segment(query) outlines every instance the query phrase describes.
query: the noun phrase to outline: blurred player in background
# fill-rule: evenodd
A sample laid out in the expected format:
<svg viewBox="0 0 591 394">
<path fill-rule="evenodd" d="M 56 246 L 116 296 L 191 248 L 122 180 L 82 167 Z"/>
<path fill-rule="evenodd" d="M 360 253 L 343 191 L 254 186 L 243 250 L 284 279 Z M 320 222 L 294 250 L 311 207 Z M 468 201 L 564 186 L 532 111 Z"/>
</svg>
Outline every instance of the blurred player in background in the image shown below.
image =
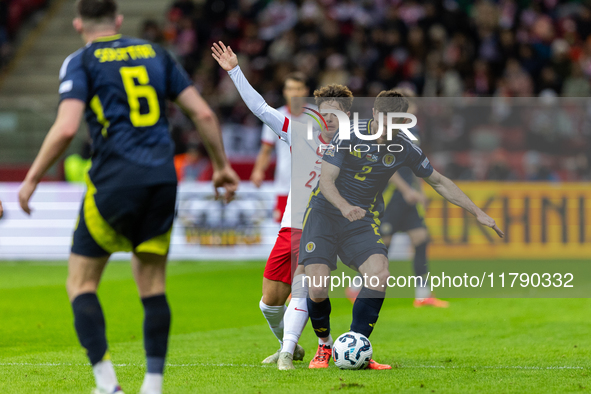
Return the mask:
<svg viewBox="0 0 591 394">
<path fill-rule="evenodd" d="M 380 232 L 384 243 L 389 250 L 393 236 L 396 232 L 407 232 L 414 250 L 413 267 L 415 276 L 420 276 L 425 279 L 429 271 L 427 257 L 427 248 L 429 241 L 429 234 L 424 219 L 425 209 L 427 198 L 423 191 L 422 183 L 413 173 L 409 167 L 401 167 L 391 178 L 389 184 L 383 192 L 383 196 L 385 207 L 384 215 L 380 219 L 381 223 Z M 415 299 L 413 303 L 415 307 L 430 306 L 444 308 L 449 306 L 448 302 L 435 298 L 431 293 L 428 282 L 426 279 L 421 286 L 415 287 Z M 414 99 L 415 95 L 411 89 L 405 88 L 396 89 L 407 98 L 409 103 L 408 113 L 416 114 L 416 103 Z M 361 288 L 349 287 L 346 291 L 347 296 L 351 302 L 354 302 Z M 418 138 L 416 127 L 409 130 Z M 414 142 L 419 146 L 419 141 Z"/>
<path fill-rule="evenodd" d="M 274 334 L 280 342 L 281 347 L 277 352 L 263 360 L 263 363 L 277 363 L 279 370 L 294 370 L 293 360 L 303 360 L 304 350 L 297 343 L 308 319 L 307 304 L 307 288 L 303 279 L 303 265 L 295 270 L 298 259 L 302 222 L 307 200 L 299 201 L 292 201 L 293 193 L 290 189 L 287 206 L 278 237 L 265 268 L 263 292 L 263 298 L 260 303 L 260 308 Z M 241 96 L 251 111 L 291 148 L 292 145 L 291 122 L 290 117 L 268 106 L 263 97 L 254 90 L 242 73 L 236 56 L 231 49 L 220 42 L 212 47 L 212 55 L 224 70 L 229 73 Z M 330 142 L 339 127 L 337 116 L 325 113 L 326 127 L 316 131 L 313 140 L 306 144 L 305 151 L 298 152 L 298 171 L 294 171 L 291 183 L 298 187 L 307 188 L 303 195 L 308 196 L 308 191 L 314 188 L 320 176 L 322 157 L 320 145 Z M 319 110 L 328 109 L 337 109 L 349 113 L 353 100 L 353 95 L 347 87 L 335 84 L 322 87 L 314 92 Z M 291 291 L 293 297 L 286 309 L 285 303 Z M 273 301 L 272 306 L 265 303 L 265 296 Z"/>
<path fill-rule="evenodd" d="M 177 181 L 173 160 L 174 147 L 165 115 L 166 99 L 175 100 L 193 120 L 209 150 L 214 169 L 214 187 L 226 187 L 226 200 L 231 199 L 239 181 L 226 159 L 217 118 L 193 86 L 187 75 L 165 50 L 147 41 L 123 37 L 118 32 L 124 18 L 118 14 L 116 0 L 78 0 L 74 26 L 87 45 L 69 56 L 60 70 L 60 101 L 57 117 L 19 191 L 19 202 L 24 211 L 30 215 L 29 201 L 44 174 L 66 150 L 78 130 L 83 114 L 86 119 L 93 143 L 92 167 L 87 176 L 87 188 L 74 234 L 66 288 L 73 308 L 76 333 L 92 364 L 97 386 L 93 393 L 122 393 L 110 358 L 105 332 L 105 319 L 96 293 L 102 273 L 111 254 L 120 251 L 132 252 L 132 268 L 144 309 L 144 344 L 147 360 L 147 372 L 140 392 L 144 394 L 161 394 L 171 315 L 165 292 L 165 270 L 176 203 Z"/>
<path fill-rule="evenodd" d="M 265 173 L 270 163 L 273 148 L 275 148 L 276 154 L 276 166 L 274 176 L 274 183 L 276 195 L 276 205 L 273 212 L 274 218 L 277 222 L 281 222 L 286 208 L 291 179 L 291 156 L 290 147 L 279 139 L 274 131 L 264 123 L 262 130 L 261 138 L 262 144 L 253 169 L 250 179 L 256 187 L 260 187 L 265 178 Z M 283 96 L 286 102 L 285 106 L 276 109 L 282 114 L 293 121 L 304 121 L 306 117 L 303 113 L 304 108 L 300 108 L 292 113 L 292 97 L 307 97 L 309 94 L 309 88 L 307 85 L 306 76 L 300 72 L 289 73 L 285 80 L 283 88 Z"/>
</svg>

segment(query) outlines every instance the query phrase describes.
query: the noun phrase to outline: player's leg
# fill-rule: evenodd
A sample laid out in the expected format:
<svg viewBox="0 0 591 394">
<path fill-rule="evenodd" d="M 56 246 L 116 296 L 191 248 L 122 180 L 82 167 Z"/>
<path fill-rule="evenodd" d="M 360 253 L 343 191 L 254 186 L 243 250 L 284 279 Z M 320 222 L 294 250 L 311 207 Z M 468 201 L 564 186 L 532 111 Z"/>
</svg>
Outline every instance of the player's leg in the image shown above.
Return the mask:
<svg viewBox="0 0 591 394">
<path fill-rule="evenodd" d="M 169 253 L 172 229 L 175 213 L 177 184 L 160 184 L 134 190 L 134 197 L 135 205 L 142 208 L 136 210 L 131 227 L 126 229 L 133 244 L 132 269 L 144 310 L 143 332 L 144 336 L 144 345 L 147 361 L 147 371 L 140 392 L 142 394 L 160 394 L 162 390 L 163 375 L 171 320 L 171 313 L 165 292 L 165 280 L 167 257 Z"/>
<path fill-rule="evenodd" d="M 351 331 L 360 333 L 369 338 L 378 319 L 381 308 L 383 304 L 389 274 L 387 257 L 383 254 L 373 254 L 367 258 L 365 262 L 359 266 L 359 272 L 366 279 L 353 307 L 353 319 L 351 327 Z"/>
<path fill-rule="evenodd" d="M 132 269 L 144 310 L 144 321 L 143 325 L 144 339 L 144 345 L 147 361 L 147 371 L 140 392 L 144 394 L 160 394 L 162 389 L 164 367 L 167 351 L 171 317 L 170 308 L 165 293 L 165 276 L 167 256 L 148 253 L 134 253 L 132 257 Z"/>
<path fill-rule="evenodd" d="M 299 257 L 299 264 L 304 266 L 305 279 L 308 287 L 307 310 L 314 330 L 319 340 L 319 345 L 316 355 L 309 364 L 309 368 L 327 368 L 332 352 L 332 338 L 330 334 L 330 317 L 331 307 L 327 285 L 332 270 L 336 269 L 337 253 L 340 232 L 348 221 L 345 217 L 328 214 L 314 208 L 308 208 L 305 218 L 300 242 Z"/>
<path fill-rule="evenodd" d="M 284 316 L 284 331 L 283 344 L 279 358 L 277 363 L 280 370 L 289 370 L 294 369 L 292 361 L 295 359 L 302 360 L 305 354 L 304 349 L 299 346 L 298 342 L 308 320 L 308 308 L 307 304 L 308 290 L 308 282 L 304 280 L 305 274 L 305 269 L 303 265 L 298 265 L 294 273 L 294 277 L 291 288 L 292 297 Z"/>
<path fill-rule="evenodd" d="M 419 227 L 407 231 L 409 238 L 414 249 L 413 266 L 415 276 L 420 276 L 426 280 L 426 276 L 428 272 L 428 267 L 426 255 L 428 240 L 428 230 L 424 227 Z M 415 290 L 415 299 L 422 300 L 430 296 L 430 291 L 427 283 L 423 283 L 423 286 L 418 286 Z"/>
<path fill-rule="evenodd" d="M 386 254 L 372 254 L 359 268 L 359 272 L 368 279 L 362 288 L 353 306 L 353 319 L 350 330 L 354 332 L 360 333 L 369 338 L 377 322 L 384 300 L 389 274 L 388 266 L 389 264 Z M 367 369 L 384 370 L 391 369 L 390 365 L 377 363 L 372 359 L 368 365 Z"/>
<path fill-rule="evenodd" d="M 267 364 L 276 363 L 281 349 L 284 332 L 284 323 L 283 319 L 286 307 L 285 303 L 291 291 L 291 249 L 290 236 L 291 232 L 289 228 L 282 228 L 279 232 L 276 242 L 265 266 L 263 277 L 262 291 L 263 295 L 259 303 L 259 307 L 271 330 L 280 343 L 280 347 L 278 351 L 263 360 L 262 363 Z"/>
<path fill-rule="evenodd" d="M 332 354 L 333 339 L 330 333 L 330 322 L 331 304 L 328 295 L 328 290 L 327 283 L 330 277 L 331 269 L 325 260 L 321 259 L 307 259 L 305 266 L 305 279 L 309 280 L 308 287 L 309 297 L 307 298 L 308 314 L 314 330 L 319 340 L 319 346 L 316 354 L 309 364 L 309 368 L 327 368 Z"/>
<path fill-rule="evenodd" d="M 263 277 L 262 293 L 263 294 L 259 304 L 260 309 L 268 324 L 281 346 L 284 332 L 284 326 L 283 319 L 286 307 L 285 308 L 285 303 L 291 291 L 290 285 L 281 281 L 273 280 Z"/>
<path fill-rule="evenodd" d="M 379 222 L 367 217 L 351 223 L 346 226 L 342 239 L 342 245 L 339 254 L 344 264 L 356 269 L 363 276 L 363 285 L 353 305 L 353 317 L 350 330 L 361 334 L 369 338 L 378 319 L 381 308 L 383 304 L 389 275 L 388 251 L 385 246 L 378 228 Z M 379 364 L 371 360 L 367 369 L 392 369 L 387 365 Z"/>
<path fill-rule="evenodd" d="M 68 270 L 68 276 L 66 284 L 68 295 L 73 308 L 75 328 L 80 343 L 85 348 L 93 370 L 97 386 L 96 392 L 109 394 L 121 391 L 114 369 L 109 356 L 105 330 L 105 321 L 102 309 L 96 293 L 103 271 L 110 255 L 99 257 L 88 257 L 73 253 L 69 257 Z"/>
<path fill-rule="evenodd" d="M 449 306 L 448 302 L 436 298 L 432 295 L 429 284 L 427 279 L 427 275 L 429 271 L 427 256 L 427 249 L 429 242 L 429 236 L 428 231 L 421 220 L 421 226 L 407 231 L 407 233 L 414 248 L 415 252 L 413 260 L 413 265 L 415 276 L 420 276 L 426 279 L 422 282 L 422 286 L 418 286 L 415 290 L 415 298 L 414 307 L 431 306 L 445 308 Z"/>
</svg>

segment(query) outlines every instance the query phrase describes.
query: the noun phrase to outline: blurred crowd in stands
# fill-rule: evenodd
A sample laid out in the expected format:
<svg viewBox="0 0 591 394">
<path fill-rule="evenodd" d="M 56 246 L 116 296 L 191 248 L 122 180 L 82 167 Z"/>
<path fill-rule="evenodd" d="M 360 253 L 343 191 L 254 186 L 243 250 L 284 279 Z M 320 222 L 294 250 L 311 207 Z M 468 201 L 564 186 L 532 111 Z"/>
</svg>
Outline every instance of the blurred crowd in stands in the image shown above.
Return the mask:
<svg viewBox="0 0 591 394">
<path fill-rule="evenodd" d="M 48 4 L 50 0 L 0 0 L 0 69 L 8 63 L 13 53 L 13 43 L 19 29 L 26 20 L 29 17 L 37 11 Z"/>
<path fill-rule="evenodd" d="M 347 84 L 356 96 L 374 97 L 379 91 L 401 85 L 412 89 L 421 97 L 475 96 L 482 97 L 543 97 L 549 100 L 559 97 L 588 97 L 591 92 L 591 8 L 580 1 L 532 0 L 469 1 L 465 0 L 424 1 L 408 0 L 280 0 L 272 1 L 240 0 L 231 1 L 207 0 L 198 3 L 190 0 L 177 0 L 172 3 L 164 25 L 151 20 L 145 22 L 141 36 L 167 46 L 187 70 L 204 96 L 218 111 L 224 122 L 255 128 L 258 124 L 240 100 L 232 83 L 210 56 L 211 42 L 220 40 L 230 45 L 240 55 L 240 64 L 250 81 L 272 106 L 282 106 L 281 89 L 284 76 L 295 69 L 308 75 L 312 88 L 331 83 Z M 547 127 L 543 130 L 511 129 L 509 141 L 521 141 L 512 148 L 493 142 L 503 139 L 507 131 L 497 131 L 497 138 L 478 138 L 478 131 L 464 128 L 455 132 L 464 134 L 452 148 L 444 144 L 426 143 L 426 149 L 451 177 L 462 179 L 531 180 L 572 180 L 591 179 L 589 160 L 589 129 L 555 136 L 542 133 L 560 133 L 559 128 Z M 180 152 L 193 143 L 182 129 L 188 125 L 178 124 L 176 133 Z M 563 145 L 575 149 L 557 152 L 544 144 L 557 139 L 568 140 Z M 544 140 L 536 141 L 536 133 Z"/>
</svg>

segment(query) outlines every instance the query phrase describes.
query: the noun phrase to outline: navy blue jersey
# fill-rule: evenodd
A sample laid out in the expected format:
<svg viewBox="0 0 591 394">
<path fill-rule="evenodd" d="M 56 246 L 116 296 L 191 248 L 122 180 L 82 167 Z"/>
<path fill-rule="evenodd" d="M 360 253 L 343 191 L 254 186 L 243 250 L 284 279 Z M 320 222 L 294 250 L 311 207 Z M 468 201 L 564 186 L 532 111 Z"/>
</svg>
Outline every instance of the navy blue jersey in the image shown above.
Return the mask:
<svg viewBox="0 0 591 394">
<path fill-rule="evenodd" d="M 337 134 L 329 147 L 325 151 L 323 160 L 340 168 L 340 172 L 335 182 L 336 187 L 340 194 L 349 204 L 360 207 L 368 211 L 367 215 L 375 217 L 383 213 L 383 201 L 382 194 L 387 185 L 390 178 L 398 169 L 405 166 L 410 168 L 414 174 L 420 177 L 427 177 L 432 174 L 433 168 L 424 153 L 401 132 L 384 145 L 379 145 L 374 141 L 363 141 L 352 132 L 350 140 L 339 140 Z M 330 203 L 322 194 L 317 185 L 310 202 L 310 206 L 340 214 L 339 210 Z M 369 134 L 372 120 L 359 120 L 359 132 L 363 134 Z"/>
<path fill-rule="evenodd" d="M 165 115 L 167 99 L 173 100 L 185 89 L 191 85 L 189 77 L 164 49 L 148 41 L 116 35 L 95 40 L 68 57 L 60 70 L 60 99 L 77 99 L 86 103 L 85 115 L 93 145 L 92 166 L 89 172 L 90 179 L 97 188 L 124 187 L 168 183 L 177 183 L 173 159 L 174 145 L 170 136 L 168 122 Z"/>
</svg>

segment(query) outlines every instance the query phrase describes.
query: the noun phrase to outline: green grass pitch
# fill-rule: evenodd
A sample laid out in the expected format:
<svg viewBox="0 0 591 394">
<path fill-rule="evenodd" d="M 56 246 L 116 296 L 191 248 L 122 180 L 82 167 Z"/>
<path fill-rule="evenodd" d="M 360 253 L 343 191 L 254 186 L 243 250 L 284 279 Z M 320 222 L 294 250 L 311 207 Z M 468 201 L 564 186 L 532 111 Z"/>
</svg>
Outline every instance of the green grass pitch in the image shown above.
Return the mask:
<svg viewBox="0 0 591 394">
<path fill-rule="evenodd" d="M 394 365 L 392 371 L 341 371 L 332 365 L 328 370 L 308 370 L 307 365 L 316 348 L 316 339 L 308 323 L 300 342 L 307 351 L 305 362 L 296 362 L 297 371 L 277 371 L 274 366 L 261 366 L 260 361 L 279 347 L 258 309 L 263 262 L 189 262 L 171 264 L 168 271 L 168 294 L 174 316 L 164 386 L 166 393 L 226 393 L 331 392 L 494 393 L 591 392 L 591 299 L 451 299 L 450 309 L 414 309 L 410 299 L 387 299 L 372 338 L 375 360 Z M 89 393 L 94 383 L 86 358 L 75 337 L 71 312 L 65 291 L 66 266 L 62 263 L 0 263 L 0 393 Z M 99 294 L 105 312 L 111 353 L 119 379 L 126 393 L 137 393 L 143 378 L 142 311 L 128 263 L 112 263 L 107 269 Z M 345 299 L 334 299 L 332 317 L 333 337 L 349 329 L 352 305 Z"/>
</svg>

